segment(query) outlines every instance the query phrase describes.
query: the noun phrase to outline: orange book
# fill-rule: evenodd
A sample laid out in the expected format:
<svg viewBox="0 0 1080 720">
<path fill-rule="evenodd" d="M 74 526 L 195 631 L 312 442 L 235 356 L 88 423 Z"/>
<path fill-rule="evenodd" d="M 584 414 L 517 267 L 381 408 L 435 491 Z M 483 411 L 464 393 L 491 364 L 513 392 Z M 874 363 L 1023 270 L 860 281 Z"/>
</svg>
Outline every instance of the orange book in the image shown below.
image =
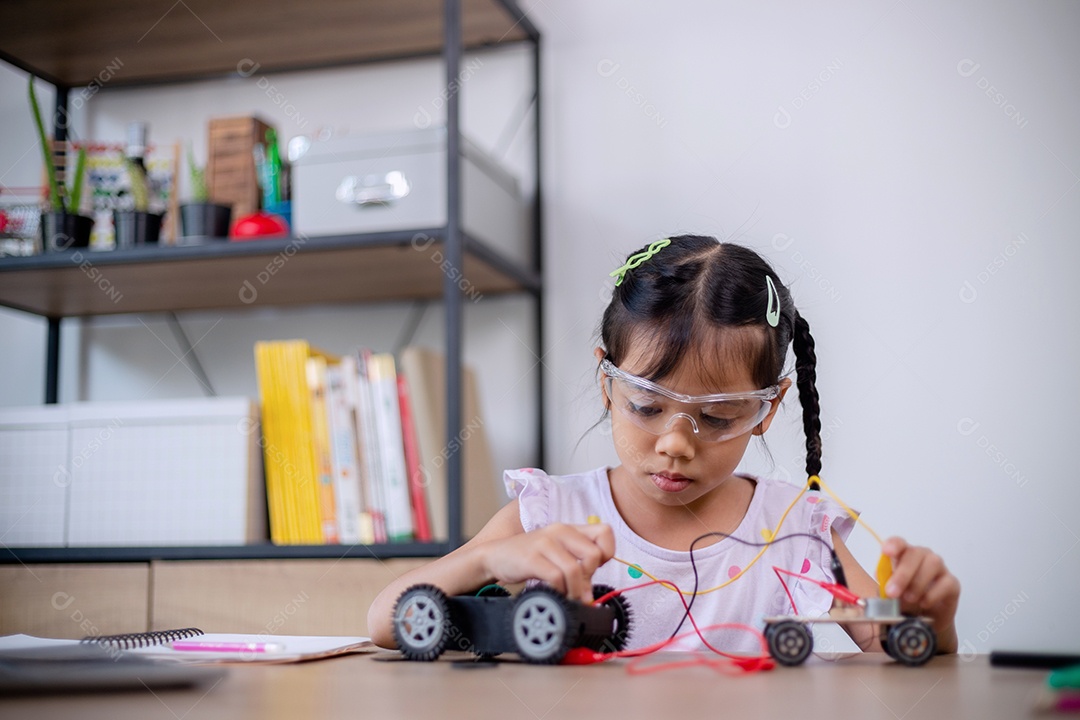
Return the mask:
<svg viewBox="0 0 1080 720">
<path fill-rule="evenodd" d="M 311 440 L 314 450 L 319 497 L 320 524 L 324 543 L 335 544 L 339 542 L 337 523 L 332 458 L 331 435 L 329 427 L 329 405 L 327 401 L 327 363 L 325 358 L 317 355 L 307 358 L 306 365 L 307 383 L 311 400 Z"/>
</svg>

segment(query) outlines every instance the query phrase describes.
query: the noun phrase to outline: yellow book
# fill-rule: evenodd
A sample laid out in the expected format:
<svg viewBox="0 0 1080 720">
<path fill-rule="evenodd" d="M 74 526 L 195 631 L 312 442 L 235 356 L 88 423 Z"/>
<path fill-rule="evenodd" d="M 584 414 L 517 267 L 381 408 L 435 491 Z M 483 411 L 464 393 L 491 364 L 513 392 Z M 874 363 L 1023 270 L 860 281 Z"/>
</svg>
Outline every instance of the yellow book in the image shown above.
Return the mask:
<svg viewBox="0 0 1080 720">
<path fill-rule="evenodd" d="M 288 528 L 289 544 L 298 544 L 304 541 L 299 519 L 299 476 L 308 474 L 298 455 L 295 423 L 296 403 L 290 392 L 289 376 L 293 371 L 291 366 L 292 356 L 290 345 L 277 343 L 274 350 L 276 361 L 276 370 L 275 379 L 281 419 L 279 436 L 273 443 L 275 450 L 280 453 L 279 461 L 282 467 L 285 515 L 285 521 Z"/>
<path fill-rule="evenodd" d="M 272 343 L 260 342 L 255 345 L 256 371 L 261 409 L 264 457 L 271 539 L 274 544 L 290 544 L 292 540 L 286 517 L 285 481 L 280 442 L 281 432 L 280 428 L 282 407 L 278 398 L 277 351 Z"/>
<path fill-rule="evenodd" d="M 295 505 L 300 536 L 298 542 L 302 544 L 321 544 L 323 540 L 321 520 L 317 463 L 313 438 L 311 398 L 306 375 L 306 363 L 312 352 L 306 341 L 291 341 L 287 350 L 289 373 L 286 379 L 292 411 L 289 416 L 292 423 L 291 438 L 296 459 L 295 487 L 296 493 Z"/>
<path fill-rule="evenodd" d="M 335 359 L 313 349 L 303 340 L 260 342 L 255 346 L 261 399 L 269 422 L 264 420 L 264 453 L 271 518 L 271 538 L 277 544 L 319 544 L 324 542 L 317 457 L 314 442 L 312 399 L 307 380 L 307 362 L 310 357 L 319 356 L 331 361 Z"/>
</svg>

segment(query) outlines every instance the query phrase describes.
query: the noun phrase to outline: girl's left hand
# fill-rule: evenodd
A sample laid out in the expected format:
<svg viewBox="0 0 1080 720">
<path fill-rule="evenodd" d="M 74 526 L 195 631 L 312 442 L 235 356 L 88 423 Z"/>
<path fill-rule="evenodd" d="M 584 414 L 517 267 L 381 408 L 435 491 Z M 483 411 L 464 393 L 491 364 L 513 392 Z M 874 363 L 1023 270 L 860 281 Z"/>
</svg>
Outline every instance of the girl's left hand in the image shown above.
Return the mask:
<svg viewBox="0 0 1080 720">
<path fill-rule="evenodd" d="M 960 582 L 947 568 L 941 557 L 927 548 L 909 545 L 903 538 L 893 537 L 884 542 L 882 552 L 892 560 L 893 573 L 885 588 L 886 596 L 901 599 L 901 609 L 904 614 L 921 615 L 930 618 L 938 638 L 938 652 L 956 652 L 958 643 L 955 627 L 955 615 L 957 610 L 960 591 Z"/>
</svg>

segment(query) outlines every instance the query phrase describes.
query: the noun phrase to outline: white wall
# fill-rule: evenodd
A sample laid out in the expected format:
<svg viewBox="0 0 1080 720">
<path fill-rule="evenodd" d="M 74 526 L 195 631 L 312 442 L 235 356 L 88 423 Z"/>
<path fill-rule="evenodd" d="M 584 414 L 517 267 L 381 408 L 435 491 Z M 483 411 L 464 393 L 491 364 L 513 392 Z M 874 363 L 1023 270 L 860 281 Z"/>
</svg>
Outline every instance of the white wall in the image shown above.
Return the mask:
<svg viewBox="0 0 1080 720">
<path fill-rule="evenodd" d="M 637 2 L 547 0 L 525 4 L 545 33 L 544 116 L 549 470 L 563 472 L 615 461 L 615 454 L 599 430 L 574 447 L 599 414 L 590 349 L 609 288 L 607 275 L 632 248 L 680 230 L 709 233 L 750 245 L 765 254 L 788 281 L 817 338 L 825 439 L 824 477 L 880 533 L 901 535 L 939 551 L 964 584 L 958 627 L 965 652 L 1011 647 L 1076 650 L 1080 619 L 1069 610 L 1080 590 L 1080 485 L 1072 480 L 1068 441 L 1080 387 L 1075 371 L 1080 293 L 1070 281 L 1080 255 L 1074 233 L 1080 214 L 1080 134 L 1076 133 L 1079 6 L 1067 0 L 939 7 L 924 0 L 873 3 Z M 331 346 L 390 343 L 403 309 L 363 308 L 229 316 L 198 347 L 218 390 L 251 393 L 250 342 L 266 333 L 301 334 Z M 91 371 L 80 385 L 75 352 L 65 355 L 64 396 L 196 395 L 198 386 L 179 366 L 154 385 L 174 358 L 135 321 L 101 320 L 89 330 L 81 353 Z M 501 407 L 517 407 L 517 369 L 531 367 L 531 356 L 508 334 L 528 313 L 495 305 L 470 314 L 470 348 L 477 363 L 510 353 Z M 0 403 L 37 402 L 44 341 L 7 311 L 0 316 L 4 369 Z M 311 123 L 408 124 L 418 109 L 415 103 L 384 111 L 303 78 L 289 87 Z M 168 88 L 153 91 L 152 133 L 162 141 L 174 113 L 208 116 L 238 107 L 275 114 L 249 85 L 233 84 L 228 92 L 205 86 L 201 97 Z M 801 481 L 799 415 L 794 396 L 768 438 L 773 462 L 755 452 L 745 467 Z M 525 463 L 528 414 L 495 415 L 501 427 L 497 463 Z M 116 112 L 99 116 L 101 131 L 119 132 L 140 94 L 124 91 L 95 98 Z M 857 529 L 851 544 L 866 567 L 876 563 L 874 541 Z M 212 326 L 220 313 L 183 318 L 193 339 Z M 413 83 L 395 74 L 373 82 Z M 168 344 L 165 327 L 146 321 Z"/>
<path fill-rule="evenodd" d="M 901 535 L 939 551 L 964 584 L 958 625 L 964 650 L 1079 647 L 1080 616 L 1070 610 L 1080 592 L 1080 483 L 1074 482 L 1070 438 L 1077 427 L 1080 294 L 1074 279 L 1080 255 L 1075 233 L 1080 217 L 1080 135 L 1077 131 L 1080 6 L 1071 2 L 964 4 L 924 2 L 638 2 L 545 0 L 530 7 L 546 33 L 545 177 L 550 391 L 551 470 L 569 471 L 616 460 L 604 434 L 595 431 L 575 454 L 574 444 L 599 413 L 590 352 L 605 299 L 606 273 L 646 241 L 685 230 L 713 234 L 755 247 L 774 263 L 815 332 L 825 439 L 823 476 L 881 535 Z M 774 461 L 748 457 L 746 468 L 803 481 L 798 400 L 791 394 L 785 414 L 767 439 Z M 864 566 L 876 564 L 875 542 L 858 529 L 851 542 Z"/>
</svg>

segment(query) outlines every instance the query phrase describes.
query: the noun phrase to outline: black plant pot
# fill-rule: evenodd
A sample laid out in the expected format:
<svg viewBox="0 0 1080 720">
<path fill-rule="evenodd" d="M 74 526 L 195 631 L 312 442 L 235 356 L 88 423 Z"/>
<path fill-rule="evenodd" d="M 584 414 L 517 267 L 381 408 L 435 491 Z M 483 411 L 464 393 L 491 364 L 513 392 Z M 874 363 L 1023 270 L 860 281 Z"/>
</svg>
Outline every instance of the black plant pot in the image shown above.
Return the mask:
<svg viewBox="0 0 1080 720">
<path fill-rule="evenodd" d="M 85 248 L 89 246 L 94 221 L 92 217 L 66 213 L 61 211 L 51 211 L 42 214 L 40 223 L 43 252 L 55 252 L 78 248 Z"/>
<path fill-rule="evenodd" d="M 138 211 L 114 211 L 114 224 L 116 245 L 117 249 L 129 248 L 145 244 L 154 244 L 158 243 L 163 215 Z"/>
<path fill-rule="evenodd" d="M 183 237 L 207 237 L 227 239 L 231 220 L 231 206 L 205 202 L 184 204 L 180 206 L 182 230 Z"/>
</svg>

